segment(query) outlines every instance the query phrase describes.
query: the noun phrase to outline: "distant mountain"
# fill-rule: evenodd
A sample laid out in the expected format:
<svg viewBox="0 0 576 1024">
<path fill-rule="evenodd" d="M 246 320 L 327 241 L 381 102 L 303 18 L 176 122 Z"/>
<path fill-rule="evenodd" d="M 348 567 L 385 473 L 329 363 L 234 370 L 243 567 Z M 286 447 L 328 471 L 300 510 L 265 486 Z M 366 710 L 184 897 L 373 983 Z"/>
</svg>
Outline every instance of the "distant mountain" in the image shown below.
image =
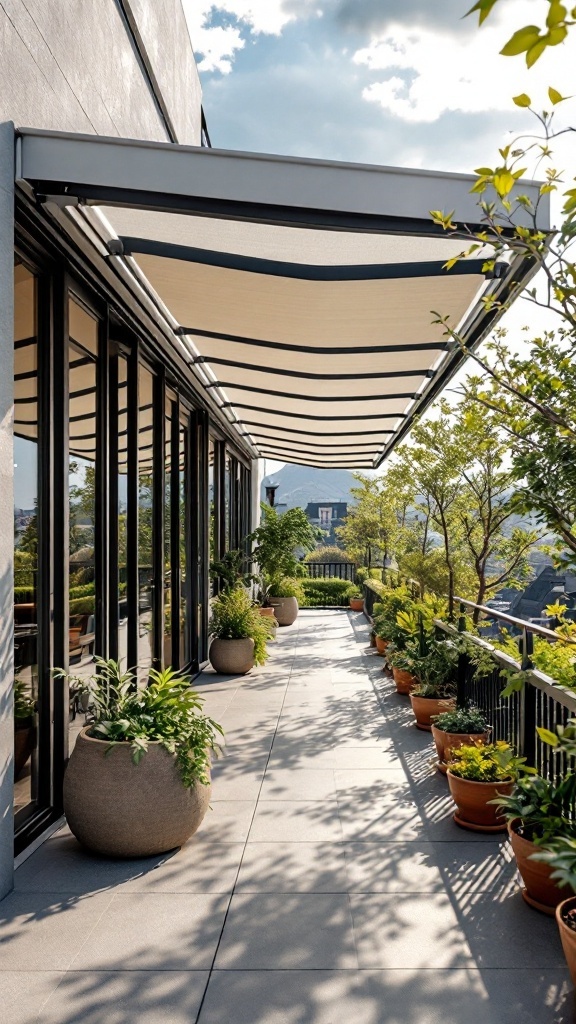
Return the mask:
<svg viewBox="0 0 576 1024">
<path fill-rule="evenodd" d="M 281 504 L 288 508 L 297 507 L 305 508 L 309 502 L 319 501 L 334 502 L 352 502 L 350 491 L 355 482 L 350 471 L 342 469 L 319 469 L 291 464 L 286 464 L 282 469 L 266 477 L 262 486 L 262 501 L 265 496 L 265 486 L 271 482 L 277 482 L 279 486 L 276 495 L 276 503 Z"/>
</svg>

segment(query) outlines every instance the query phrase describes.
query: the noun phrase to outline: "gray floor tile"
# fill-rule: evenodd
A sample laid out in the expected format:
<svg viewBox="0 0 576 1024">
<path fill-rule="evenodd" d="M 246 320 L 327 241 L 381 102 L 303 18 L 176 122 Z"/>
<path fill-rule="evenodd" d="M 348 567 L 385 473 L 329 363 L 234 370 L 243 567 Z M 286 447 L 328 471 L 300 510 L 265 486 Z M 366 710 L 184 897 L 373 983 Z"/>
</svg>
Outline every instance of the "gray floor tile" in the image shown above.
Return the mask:
<svg viewBox="0 0 576 1024">
<path fill-rule="evenodd" d="M 196 1019 L 208 977 L 208 971 L 185 972 L 175 971 L 152 972 L 146 971 L 101 971 L 95 972 L 69 971 L 48 1001 L 38 1019 L 38 1024 L 192 1024 Z"/>
<path fill-rule="evenodd" d="M 246 845 L 236 889 L 237 892 L 284 893 L 303 892 L 346 892 L 348 888 L 343 848 L 339 844 L 306 842 L 294 843 L 250 843 Z"/>
<path fill-rule="evenodd" d="M 247 801 L 257 801 L 264 776 L 265 761 L 261 759 L 259 768 L 255 770 L 252 761 L 248 759 L 241 761 L 235 757 L 221 759 L 213 766 L 212 775 L 212 801 L 217 800 L 232 801 L 236 800 Z"/>
<path fill-rule="evenodd" d="M 278 769 L 268 769 L 265 775 L 261 796 L 262 801 L 304 801 L 332 799 L 336 797 L 336 790 L 334 772 L 330 769 L 301 769 L 295 768 L 286 770 Z"/>
<path fill-rule="evenodd" d="M 250 842 L 304 842 L 341 841 L 342 833 L 336 798 L 320 801 L 262 801 L 258 803 L 253 823 L 250 829 L 249 838 Z"/>
<path fill-rule="evenodd" d="M 181 850 L 155 857 L 117 860 L 96 855 L 86 850 L 69 834 L 61 838 L 48 841 L 15 874 L 15 889 L 23 892 L 84 894 L 108 890 L 163 892 L 231 892 L 233 887 L 244 844 L 218 843 L 192 838 Z"/>
<path fill-rule="evenodd" d="M 49 971 L 65 970 L 69 966 L 81 945 L 90 934 L 110 904 L 113 897 L 111 893 L 84 896 L 13 892 L 0 903 L 0 945 L 2 970 Z"/>
<path fill-rule="evenodd" d="M 59 984 L 64 976 L 64 972 L 55 972 L 47 970 L 35 971 L 26 970 L 24 963 L 21 970 L 0 970 L 0 981 L 1 1019 L 3 1024 L 30 1024 L 37 1019 L 42 1007 Z M 0 953 L 0 964 L 3 957 Z"/>
<path fill-rule="evenodd" d="M 348 890 L 354 892 L 438 893 L 447 890 L 450 895 L 458 897 L 471 892 L 507 891 L 514 892 L 517 887 L 515 863 L 508 843 L 432 843 L 414 841 L 410 842 L 367 843 L 345 843 L 343 847 L 346 863 Z"/>
<path fill-rule="evenodd" d="M 272 895 L 245 894 L 233 896 L 216 961 L 216 969 L 275 969 L 292 970 L 300 968 L 315 970 L 325 968 L 354 968 L 358 966 L 348 899 L 345 895 L 309 894 Z"/>
<path fill-rule="evenodd" d="M 191 971 L 210 968 L 217 945 L 229 900 L 228 896 L 157 893 L 116 894 L 91 933 L 81 945 L 72 964 L 73 969 L 79 971 Z"/>
<path fill-rule="evenodd" d="M 256 805 L 254 800 L 221 800 L 213 799 L 200 829 L 197 834 L 199 839 L 208 839 L 221 843 L 233 843 L 246 842 Z"/>
</svg>

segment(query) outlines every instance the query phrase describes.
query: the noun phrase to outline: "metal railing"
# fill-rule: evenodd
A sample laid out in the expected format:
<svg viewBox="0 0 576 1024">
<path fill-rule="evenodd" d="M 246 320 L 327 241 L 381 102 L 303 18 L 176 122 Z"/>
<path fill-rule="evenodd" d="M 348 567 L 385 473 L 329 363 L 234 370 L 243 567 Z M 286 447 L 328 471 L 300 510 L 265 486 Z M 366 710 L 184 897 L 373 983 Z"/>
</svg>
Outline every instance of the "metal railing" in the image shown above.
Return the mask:
<svg viewBox="0 0 576 1024">
<path fill-rule="evenodd" d="M 356 575 L 357 566 L 356 563 L 346 562 L 304 562 L 302 564 L 307 573 L 308 577 L 312 579 L 321 578 L 332 578 L 345 580 L 349 582 L 354 582 Z"/>
</svg>

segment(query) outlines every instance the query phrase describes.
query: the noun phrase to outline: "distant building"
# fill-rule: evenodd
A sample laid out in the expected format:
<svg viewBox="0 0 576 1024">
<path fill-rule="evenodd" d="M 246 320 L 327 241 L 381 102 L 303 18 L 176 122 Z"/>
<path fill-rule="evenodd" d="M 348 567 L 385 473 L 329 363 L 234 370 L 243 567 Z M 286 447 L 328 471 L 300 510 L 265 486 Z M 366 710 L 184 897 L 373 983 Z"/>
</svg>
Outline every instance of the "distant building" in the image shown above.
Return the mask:
<svg viewBox="0 0 576 1024">
<path fill-rule="evenodd" d="M 326 544 L 339 544 L 339 539 L 336 533 L 336 528 L 342 526 L 347 513 L 348 506 L 347 502 L 338 502 L 322 501 L 320 502 L 309 502 L 305 510 L 305 514 L 312 525 L 316 526 L 325 531 L 327 535 L 323 543 Z"/>
<path fill-rule="evenodd" d="M 545 608 L 549 605 L 556 603 L 565 604 L 568 608 L 568 616 L 572 618 L 576 613 L 576 575 L 559 572 L 548 565 L 521 591 L 505 588 L 496 595 L 496 600 L 491 600 L 490 605 L 515 617 L 530 620 L 546 618 Z"/>
</svg>

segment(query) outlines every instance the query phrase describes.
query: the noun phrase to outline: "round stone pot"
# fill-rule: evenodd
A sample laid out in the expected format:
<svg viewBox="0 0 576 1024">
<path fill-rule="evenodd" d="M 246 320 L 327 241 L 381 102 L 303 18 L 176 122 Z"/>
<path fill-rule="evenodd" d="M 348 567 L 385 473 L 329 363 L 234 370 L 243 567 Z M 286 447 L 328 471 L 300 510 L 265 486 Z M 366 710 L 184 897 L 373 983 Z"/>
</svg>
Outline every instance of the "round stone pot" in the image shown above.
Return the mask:
<svg viewBox="0 0 576 1024">
<path fill-rule="evenodd" d="M 275 616 L 280 626 L 288 626 L 293 624 L 297 617 L 299 609 L 296 597 L 274 597 L 270 599 L 270 603 L 274 611 Z"/>
<path fill-rule="evenodd" d="M 506 830 L 505 818 L 499 813 L 496 805 L 489 803 L 500 795 L 509 795 L 514 787 L 514 781 L 502 780 L 498 782 L 480 782 L 463 779 L 453 774 L 448 767 L 447 776 L 452 797 L 457 807 L 455 819 L 460 826 L 476 831 L 486 831 L 493 832 Z"/>
<path fill-rule="evenodd" d="M 529 840 L 518 834 L 518 830 L 522 825 L 521 819 L 517 818 L 509 823 L 508 830 L 518 869 L 526 888 L 521 891 L 525 901 L 537 909 L 552 916 L 555 912 L 556 907 L 565 900 L 567 890 L 558 886 L 556 882 L 551 879 L 552 867 L 548 864 L 530 859 L 531 855 L 539 851 L 539 847 Z"/>
<path fill-rule="evenodd" d="M 364 602 L 363 598 L 349 598 L 349 605 L 351 610 L 359 612 L 363 611 L 364 606 Z"/>
<path fill-rule="evenodd" d="M 484 744 L 488 743 L 489 735 L 488 731 L 478 734 L 451 733 L 440 729 L 432 722 L 432 734 L 438 755 L 439 762 L 444 763 L 448 762 L 451 756 L 451 752 L 464 745 L 471 745 L 480 743 Z"/>
<path fill-rule="evenodd" d="M 576 987 L 576 931 L 567 924 L 565 918 L 576 911 L 576 897 L 567 898 L 557 906 L 555 911 L 556 919 L 560 933 L 562 945 L 573 985 Z"/>
<path fill-rule="evenodd" d="M 209 806 L 211 787 L 196 784 L 189 788 L 184 786 L 174 757 L 158 741 L 151 741 L 139 764 L 133 764 L 130 743 L 113 743 L 88 736 L 89 728 L 79 733 L 64 776 L 64 809 L 69 827 L 81 844 L 98 853 L 116 857 L 145 857 L 169 851 L 184 844 L 200 825 Z"/>
<path fill-rule="evenodd" d="M 252 638 L 247 637 L 238 639 L 228 639 L 216 638 L 212 640 L 209 651 L 209 656 L 212 666 L 217 673 L 226 675 L 247 674 L 254 666 L 254 642 Z"/>
<path fill-rule="evenodd" d="M 407 671 L 393 666 L 392 671 L 393 678 L 396 686 L 396 691 L 400 694 L 405 695 L 409 695 L 412 689 L 418 682 L 417 677 Z"/>
<path fill-rule="evenodd" d="M 451 698 L 446 699 L 423 697 L 410 693 L 410 699 L 412 707 L 416 720 L 417 727 L 426 731 L 431 731 L 432 727 L 432 718 L 446 711 L 453 710 L 455 706 L 455 699 Z"/>
</svg>

